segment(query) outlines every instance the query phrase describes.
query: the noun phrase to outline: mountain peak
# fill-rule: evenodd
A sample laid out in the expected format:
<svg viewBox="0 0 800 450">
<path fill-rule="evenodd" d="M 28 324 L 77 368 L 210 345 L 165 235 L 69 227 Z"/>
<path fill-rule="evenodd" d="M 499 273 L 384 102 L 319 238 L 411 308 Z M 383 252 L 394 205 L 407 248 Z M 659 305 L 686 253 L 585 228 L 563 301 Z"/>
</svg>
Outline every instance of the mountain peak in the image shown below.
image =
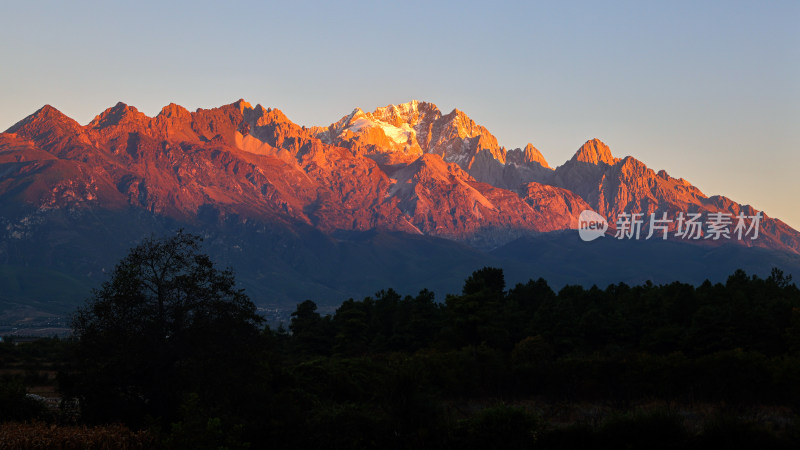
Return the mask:
<svg viewBox="0 0 800 450">
<path fill-rule="evenodd" d="M 47 104 L 0 136 L 7 176 L 12 182 L 0 183 L 0 196 L 23 199 L 43 211 L 79 205 L 83 208 L 131 206 L 178 220 L 249 221 L 308 224 L 324 232 L 332 230 L 361 230 L 384 227 L 476 242 L 487 247 L 528 230 L 549 231 L 574 227 L 575 212 L 589 208 L 610 218 L 623 212 L 676 214 L 679 210 L 706 213 L 725 211 L 735 215 L 745 207 L 726 199 L 709 198 L 685 180 L 673 178 L 664 171 L 656 173 L 633 157 L 615 158 L 606 144 L 594 138 L 584 143 L 569 162 L 553 171 L 533 144 L 507 151 L 487 130 L 456 108 L 443 117 L 435 105 L 415 100 L 366 112 L 359 109 L 326 128 L 307 129 L 290 121 L 279 109 L 240 101 L 190 113 L 176 104 L 166 105 L 154 119 L 121 102 L 107 109 L 84 127 Z M 760 241 L 740 243 L 800 253 L 800 233 L 765 217 Z M 212 209 L 213 216 L 206 217 L 205 205 Z M 39 164 L 16 164 L 24 159 Z"/>
<path fill-rule="evenodd" d="M 279 123 L 291 123 L 291 121 L 279 108 L 264 108 L 261 104 L 257 104 L 255 108 L 251 107 L 249 111 L 243 112 L 245 118 L 252 121 L 255 126 L 259 127 Z"/>
<path fill-rule="evenodd" d="M 575 154 L 571 160 L 581 162 L 597 165 L 602 164 L 613 165 L 620 160 L 614 158 L 608 146 L 597 138 L 589 140 L 583 144 Z"/>
<path fill-rule="evenodd" d="M 5 131 L 8 133 L 18 133 L 24 136 L 29 137 L 39 136 L 45 129 L 50 129 L 55 126 L 61 129 L 77 132 L 82 128 L 77 122 L 49 104 L 46 104 L 35 112 L 18 122 Z"/>
<path fill-rule="evenodd" d="M 12 129 L 17 128 L 26 123 L 36 120 L 57 120 L 70 119 L 60 111 L 49 104 L 46 104 L 39 109 L 22 120 L 18 122 L 6 132 L 13 132 Z"/>
<path fill-rule="evenodd" d="M 375 110 L 390 110 L 402 112 L 409 112 L 417 110 L 419 105 L 419 100 L 412 99 L 411 101 L 403 103 L 386 105 L 386 107 L 378 108 Z"/>
<path fill-rule="evenodd" d="M 421 102 L 417 100 L 412 100 L 408 102 L 399 104 L 391 104 L 384 107 L 377 108 L 369 115 L 373 118 L 389 124 L 393 126 L 398 127 L 405 123 L 413 127 L 426 120 L 435 120 L 442 115 L 437 106 L 433 103 Z"/>
<path fill-rule="evenodd" d="M 54 107 L 49 104 L 45 104 L 45 105 L 31 115 L 31 117 L 51 118 L 62 117 L 66 117 L 61 111 Z"/>
<path fill-rule="evenodd" d="M 174 117 L 187 117 L 191 114 L 188 110 L 181 106 L 174 103 L 170 103 L 162 108 L 157 117 L 173 118 Z"/>
<path fill-rule="evenodd" d="M 542 166 L 546 168 L 551 168 L 547 162 L 541 152 L 530 143 L 528 143 L 522 151 L 523 157 L 524 162 L 528 163 L 533 162 L 538 163 Z"/>
<path fill-rule="evenodd" d="M 150 119 L 143 113 L 142 113 L 137 109 L 122 102 L 118 102 L 115 106 L 107 109 L 93 119 L 88 126 L 91 128 L 100 129 L 117 125 L 124 122 L 131 122 L 147 120 Z"/>
<path fill-rule="evenodd" d="M 244 112 L 245 109 L 253 109 L 252 105 L 250 103 L 246 101 L 242 98 L 240 98 L 240 99 L 234 102 L 233 105 L 239 108 L 240 112 Z"/>
<path fill-rule="evenodd" d="M 540 165 L 545 168 L 551 168 L 539 150 L 534 147 L 530 142 L 523 149 L 517 148 L 509 150 L 506 155 L 506 163 L 510 163 L 520 165 L 525 165 L 531 163 L 535 163 Z"/>
</svg>

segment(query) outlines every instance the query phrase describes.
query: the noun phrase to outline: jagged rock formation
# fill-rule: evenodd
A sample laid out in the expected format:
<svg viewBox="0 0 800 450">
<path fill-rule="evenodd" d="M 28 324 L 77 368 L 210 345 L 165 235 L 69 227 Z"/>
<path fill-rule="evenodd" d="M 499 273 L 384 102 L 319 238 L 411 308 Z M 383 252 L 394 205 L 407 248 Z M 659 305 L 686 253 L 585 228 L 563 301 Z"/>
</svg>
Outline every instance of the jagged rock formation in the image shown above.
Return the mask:
<svg viewBox="0 0 800 450">
<path fill-rule="evenodd" d="M 466 272 L 496 260 L 489 254 L 514 255 L 515 266 L 524 258 L 519 249 L 558 253 L 557 261 L 579 261 L 582 249 L 558 232 L 576 228 L 580 212 L 589 208 L 608 217 L 613 231 L 615 217 L 622 213 L 726 213 L 756 215 L 756 209 L 721 196 L 709 197 L 683 179 L 652 170 L 633 157 L 618 158 L 598 139 L 587 141 L 570 160 L 553 170 L 533 144 L 507 151 L 494 136 L 458 109 L 444 115 L 433 103 L 417 102 L 389 106 L 367 113 L 359 109 L 327 127 L 306 127 L 293 123 L 280 110 L 238 101 L 228 105 L 191 112 L 172 103 L 153 118 L 122 102 L 104 111 L 84 126 L 47 105 L 0 134 L 0 275 L 16 282 L 5 287 L 17 297 L 0 292 L 0 311 L 8 304 L 31 306 L 31 301 L 75 303 L 65 292 L 85 292 L 87 280 L 97 280 L 115 259 L 144 235 L 187 227 L 208 235 L 217 254 L 241 270 L 246 285 L 265 295 L 290 301 L 319 296 L 333 301 L 388 286 L 385 280 L 421 288 L 446 285 L 445 280 L 462 281 Z M 800 234 L 784 223 L 764 215 L 758 240 L 726 241 L 740 250 L 704 256 L 715 262 L 725 255 L 725 263 L 741 265 L 745 246 L 758 246 L 794 257 L 800 254 Z M 55 290 L 40 292 L 49 284 L 29 281 L 34 273 L 46 274 Z M 577 268 L 545 265 L 546 272 L 570 274 Z M 701 239 L 682 244 L 723 244 Z M 773 254 L 760 253 L 758 261 L 768 261 Z M 652 274 L 644 262 L 640 272 Z M 680 253 L 700 255 L 706 250 Z"/>
<path fill-rule="evenodd" d="M 580 210 L 591 208 L 613 220 L 621 212 L 726 212 L 755 214 L 755 210 L 722 197 L 707 197 L 688 182 L 650 169 L 633 157 L 615 158 L 607 145 L 596 139 L 588 140 L 569 161 L 553 170 L 534 145 L 508 151 L 484 128 L 457 109 L 444 116 L 434 104 L 416 101 L 379 108 L 368 114 L 359 109 L 328 127 L 305 128 L 294 123 L 279 110 L 239 101 L 217 108 L 192 112 L 172 103 L 152 118 L 121 102 L 106 110 L 84 127 L 48 105 L 16 124 L 0 136 L 0 156 L 4 175 L 0 193 L 4 209 L 104 208 L 119 209 L 134 207 L 190 223 L 212 217 L 288 225 L 304 224 L 326 232 L 378 229 L 439 236 L 485 246 L 499 245 L 523 232 L 574 228 Z M 800 250 L 799 234 L 781 222 L 766 217 L 763 224 L 763 239 L 753 244 L 794 251 Z"/>
</svg>

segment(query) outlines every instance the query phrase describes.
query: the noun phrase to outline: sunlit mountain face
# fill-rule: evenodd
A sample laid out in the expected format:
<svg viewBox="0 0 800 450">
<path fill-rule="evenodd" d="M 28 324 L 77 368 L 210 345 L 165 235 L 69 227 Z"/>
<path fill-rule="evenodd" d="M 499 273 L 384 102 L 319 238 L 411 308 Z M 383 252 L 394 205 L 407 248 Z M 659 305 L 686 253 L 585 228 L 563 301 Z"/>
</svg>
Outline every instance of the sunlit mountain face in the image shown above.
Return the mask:
<svg viewBox="0 0 800 450">
<path fill-rule="evenodd" d="M 182 228 L 204 234 L 209 251 L 221 265 L 230 265 L 257 304 L 293 304 L 308 297 L 329 305 L 390 287 L 409 293 L 427 287 L 441 294 L 457 290 L 466 274 L 487 264 L 506 268 L 511 282 L 546 276 L 556 284 L 579 283 L 698 281 L 730 274 L 736 267 L 767 274 L 773 265 L 800 274 L 800 233 L 763 212 L 720 195 L 708 196 L 684 179 L 651 169 L 633 157 L 618 157 L 599 139 L 588 140 L 571 159 L 554 168 L 533 145 L 506 150 L 488 130 L 457 109 L 445 114 L 432 103 L 413 101 L 365 112 L 358 108 L 327 127 L 306 127 L 295 124 L 279 110 L 239 101 L 217 108 L 192 112 L 172 103 L 153 118 L 119 102 L 83 126 L 47 105 L 0 134 L 0 273 L 5 284 L 0 300 L 5 311 L 62 311 L 70 308 L 103 279 L 118 258 L 145 235 L 170 233 Z M 606 238 L 587 243 L 578 239 L 579 215 L 590 209 L 608 220 Z M 708 221 L 715 217 L 727 220 L 727 235 L 713 240 Z M 682 233 L 690 216 L 704 221 L 697 236 Z M 742 238 L 736 235 L 737 217 L 745 228 Z M 647 240 L 654 219 L 659 219 L 657 232 Z M 626 232 L 641 219 L 637 235 Z"/>
</svg>

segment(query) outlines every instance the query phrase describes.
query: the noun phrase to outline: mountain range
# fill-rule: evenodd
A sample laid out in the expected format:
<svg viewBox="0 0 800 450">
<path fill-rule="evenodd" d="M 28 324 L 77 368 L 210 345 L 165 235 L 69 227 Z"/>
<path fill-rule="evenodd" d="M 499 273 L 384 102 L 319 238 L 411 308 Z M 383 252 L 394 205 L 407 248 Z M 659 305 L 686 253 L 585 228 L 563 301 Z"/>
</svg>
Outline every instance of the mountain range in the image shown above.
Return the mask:
<svg viewBox="0 0 800 450">
<path fill-rule="evenodd" d="M 596 283 L 719 279 L 739 267 L 758 273 L 768 272 L 773 264 L 800 275 L 800 233 L 781 221 L 763 214 L 757 239 L 618 241 L 611 236 L 588 244 L 577 239 L 578 215 L 588 209 L 607 217 L 613 234 L 616 217 L 625 212 L 674 216 L 680 213 L 755 215 L 760 211 L 720 195 L 708 196 L 687 181 L 650 168 L 633 157 L 616 158 L 607 145 L 595 138 L 584 143 L 570 160 L 553 168 L 533 145 L 506 150 L 488 130 L 457 109 L 444 114 L 432 103 L 414 101 L 383 107 L 367 113 L 358 108 L 325 128 L 296 125 L 279 110 L 238 101 L 228 105 L 191 112 L 172 103 L 152 118 L 121 102 L 81 125 L 48 104 L 0 134 L 0 281 L 0 306 L 7 321 L 39 314 L 62 313 L 78 304 L 122 255 L 144 235 L 169 233 L 181 227 L 205 235 L 207 248 L 221 264 L 231 266 L 256 303 L 288 305 L 309 298 L 330 304 L 391 287 L 408 294 L 426 287 L 441 293 L 454 292 L 469 272 L 485 265 L 504 266 L 512 282 L 543 276 L 553 283 Z"/>
</svg>

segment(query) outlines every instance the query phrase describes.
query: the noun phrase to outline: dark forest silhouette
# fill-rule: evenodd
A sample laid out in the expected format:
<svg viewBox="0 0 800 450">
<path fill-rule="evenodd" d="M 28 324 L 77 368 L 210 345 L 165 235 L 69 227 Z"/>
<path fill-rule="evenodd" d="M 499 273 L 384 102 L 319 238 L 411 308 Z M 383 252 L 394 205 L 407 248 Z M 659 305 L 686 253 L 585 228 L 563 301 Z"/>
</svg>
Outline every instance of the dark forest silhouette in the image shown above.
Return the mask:
<svg viewBox="0 0 800 450">
<path fill-rule="evenodd" d="M 129 447 L 157 445 L 181 448 L 443 448 L 620 448 L 705 448 L 731 441 L 739 446 L 792 448 L 800 436 L 800 290 L 778 268 L 766 279 L 735 271 L 724 284 L 610 285 L 604 289 L 567 286 L 555 293 L 542 278 L 507 288 L 502 270 L 486 266 L 466 278 L 462 292 L 439 301 L 427 290 L 406 297 L 388 288 L 362 300 L 348 299 L 333 314 L 322 316 L 311 299 L 298 304 L 287 327 L 265 327 L 245 293 L 236 289 L 232 272 L 218 270 L 200 250 L 200 237 L 181 233 L 170 238 L 146 240 L 118 264 L 112 276 L 74 317 L 75 338 L 15 346 L 8 341 L 0 345 L 0 362 L 48 362 L 58 367 L 58 385 L 64 399 L 60 412 L 48 410 L 25 394 L 29 378 L 3 375 L 0 418 L 8 425 L 30 419 L 82 425 L 124 424 Z M 556 420 L 560 412 L 586 405 L 606 405 L 611 412 L 593 422 L 582 419 Z M 746 419 L 742 411 L 779 411 L 782 423 Z M 696 405 L 716 405 L 714 414 L 695 420 L 685 414 Z M 71 412 L 66 408 L 74 398 L 81 407 Z"/>
</svg>

